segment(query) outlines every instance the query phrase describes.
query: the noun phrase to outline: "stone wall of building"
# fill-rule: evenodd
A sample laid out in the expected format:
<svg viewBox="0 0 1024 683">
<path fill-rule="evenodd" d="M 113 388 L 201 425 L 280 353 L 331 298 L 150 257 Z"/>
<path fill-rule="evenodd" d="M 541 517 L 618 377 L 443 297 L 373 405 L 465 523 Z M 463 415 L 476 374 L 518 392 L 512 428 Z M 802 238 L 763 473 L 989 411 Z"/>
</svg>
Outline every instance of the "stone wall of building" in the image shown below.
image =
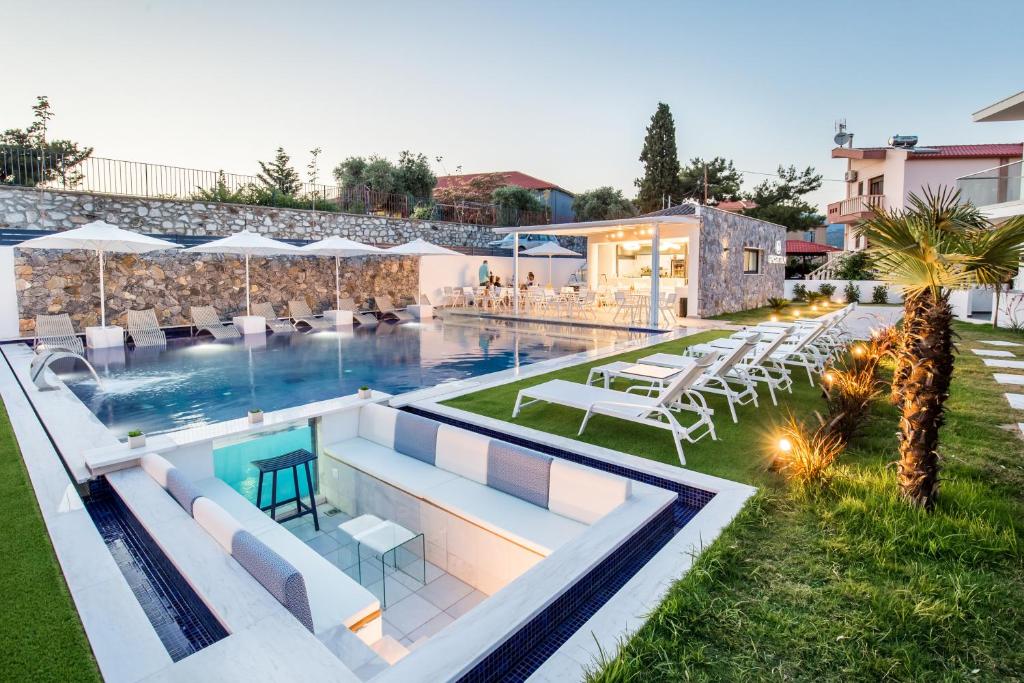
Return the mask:
<svg viewBox="0 0 1024 683">
<path fill-rule="evenodd" d="M 783 297 L 785 268 L 784 257 L 785 227 L 738 214 L 702 207 L 701 213 L 702 223 L 699 244 L 699 316 L 706 317 L 764 306 L 769 297 Z M 761 268 L 758 274 L 743 274 L 743 247 L 761 249 Z M 778 264 L 769 263 L 769 256 L 784 256 Z"/>
</svg>

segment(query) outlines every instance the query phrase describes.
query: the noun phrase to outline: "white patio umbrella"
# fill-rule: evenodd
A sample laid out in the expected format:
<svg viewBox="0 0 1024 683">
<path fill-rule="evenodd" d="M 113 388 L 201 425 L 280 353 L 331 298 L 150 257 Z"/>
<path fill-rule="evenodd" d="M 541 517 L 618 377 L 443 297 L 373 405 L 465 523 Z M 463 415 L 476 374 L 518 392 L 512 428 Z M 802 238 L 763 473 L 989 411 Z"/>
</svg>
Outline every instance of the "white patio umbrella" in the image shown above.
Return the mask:
<svg viewBox="0 0 1024 683">
<path fill-rule="evenodd" d="M 425 241 L 421 237 L 407 243 L 386 249 L 385 253 L 396 255 L 417 256 L 462 255 L 457 252 Z M 420 303 L 421 294 L 418 281 L 417 286 L 417 290 L 416 305 Z"/>
<path fill-rule="evenodd" d="M 300 248 L 286 243 L 271 239 L 247 230 L 243 230 L 227 237 L 186 249 L 185 252 L 200 253 L 214 253 L 240 255 L 245 255 L 245 265 L 246 283 L 245 283 L 247 315 L 251 315 L 250 304 L 250 256 L 298 255 L 302 253 Z"/>
<path fill-rule="evenodd" d="M 105 328 L 105 291 L 104 258 L 105 252 L 125 253 L 143 253 L 159 250 L 180 248 L 181 246 L 168 241 L 121 229 L 103 221 L 95 221 L 78 228 L 32 239 L 15 245 L 19 248 L 54 249 L 63 250 L 91 250 L 97 253 L 99 260 L 99 275 L 101 314 L 101 325 Z"/>
<path fill-rule="evenodd" d="M 383 249 L 338 236 L 332 236 L 306 245 L 300 248 L 304 252 L 315 255 L 334 256 L 335 260 L 336 302 L 336 309 L 340 309 L 340 258 L 385 253 Z"/>
<path fill-rule="evenodd" d="M 522 251 L 520 254 L 534 256 L 549 256 L 549 284 L 553 284 L 552 257 L 556 255 L 563 256 L 580 256 L 582 255 L 562 246 L 554 241 L 550 241 L 538 246 Z M 518 272 L 516 276 L 518 279 Z"/>
</svg>

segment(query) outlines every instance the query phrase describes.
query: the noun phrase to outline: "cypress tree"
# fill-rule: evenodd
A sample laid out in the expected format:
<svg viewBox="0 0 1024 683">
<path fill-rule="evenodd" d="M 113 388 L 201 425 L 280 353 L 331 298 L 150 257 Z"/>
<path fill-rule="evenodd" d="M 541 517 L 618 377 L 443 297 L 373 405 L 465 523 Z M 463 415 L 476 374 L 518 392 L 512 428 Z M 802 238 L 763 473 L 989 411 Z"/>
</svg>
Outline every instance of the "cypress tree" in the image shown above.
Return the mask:
<svg viewBox="0 0 1024 683">
<path fill-rule="evenodd" d="M 639 159 L 645 166 L 644 178 L 635 180 L 635 184 L 639 189 L 636 202 L 640 211 L 644 213 L 661 209 L 664 201 L 671 197 L 673 203 L 677 203 L 683 199 L 684 191 L 679 175 L 680 169 L 677 153 L 674 121 L 668 105 L 660 102 L 648 128 L 642 151 Z"/>
<path fill-rule="evenodd" d="M 258 179 L 269 189 L 291 196 L 298 194 L 301 188 L 301 180 L 299 174 L 290 164 L 290 158 L 281 146 L 276 151 L 274 160 L 270 162 L 258 162 L 262 172 L 257 175 Z"/>
</svg>

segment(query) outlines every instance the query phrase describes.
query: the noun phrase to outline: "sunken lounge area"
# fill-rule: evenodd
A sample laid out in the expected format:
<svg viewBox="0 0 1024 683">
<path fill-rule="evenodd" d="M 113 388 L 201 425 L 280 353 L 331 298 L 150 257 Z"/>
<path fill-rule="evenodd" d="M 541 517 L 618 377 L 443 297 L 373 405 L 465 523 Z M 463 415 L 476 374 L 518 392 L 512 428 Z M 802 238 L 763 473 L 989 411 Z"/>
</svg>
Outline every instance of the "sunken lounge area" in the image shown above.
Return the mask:
<svg viewBox="0 0 1024 683">
<path fill-rule="evenodd" d="M 375 392 L 371 400 L 346 397 L 269 415 L 261 426 L 237 425 L 233 437 L 303 425 L 314 427 L 318 489 L 316 515 L 291 503 L 278 506 L 276 520 L 214 474 L 214 452 L 230 429 L 196 428 L 157 438 L 140 454 L 113 447 L 96 449 L 86 458 L 114 493 L 184 583 L 209 623 L 210 641 L 166 667 L 168 680 L 235 665 L 256 674 L 260 667 L 298 667 L 295 676 L 357 681 L 488 680 L 511 677 L 534 656 L 543 662 L 545 644 L 562 642 L 548 636 L 573 619 L 596 574 L 601 576 L 641 538 L 674 524 L 676 492 L 386 405 L 387 396 Z"/>
</svg>

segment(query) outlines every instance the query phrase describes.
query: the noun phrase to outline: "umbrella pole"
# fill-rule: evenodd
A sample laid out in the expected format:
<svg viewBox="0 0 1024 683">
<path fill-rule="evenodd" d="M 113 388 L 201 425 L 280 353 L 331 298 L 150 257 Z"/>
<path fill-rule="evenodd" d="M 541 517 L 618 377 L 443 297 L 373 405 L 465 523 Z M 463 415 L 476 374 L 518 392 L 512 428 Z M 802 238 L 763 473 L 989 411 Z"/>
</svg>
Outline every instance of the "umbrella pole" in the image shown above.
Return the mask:
<svg viewBox="0 0 1024 683">
<path fill-rule="evenodd" d="M 553 288 L 554 283 L 553 282 L 553 257 L 549 255 L 549 282 Z"/>
<path fill-rule="evenodd" d="M 335 257 L 335 269 L 336 291 L 336 310 L 340 310 L 340 281 L 339 266 L 340 258 L 337 254 Z"/>
<path fill-rule="evenodd" d="M 245 283 L 246 295 L 246 303 L 247 309 L 246 314 L 247 316 L 251 315 L 250 308 L 250 288 L 249 265 L 250 256 L 247 253 L 245 256 L 245 269 L 246 279 Z"/>
<path fill-rule="evenodd" d="M 104 268 L 104 255 L 102 250 L 96 250 L 99 258 L 99 278 L 100 294 L 101 316 L 101 326 L 105 328 L 105 291 Z"/>
</svg>

